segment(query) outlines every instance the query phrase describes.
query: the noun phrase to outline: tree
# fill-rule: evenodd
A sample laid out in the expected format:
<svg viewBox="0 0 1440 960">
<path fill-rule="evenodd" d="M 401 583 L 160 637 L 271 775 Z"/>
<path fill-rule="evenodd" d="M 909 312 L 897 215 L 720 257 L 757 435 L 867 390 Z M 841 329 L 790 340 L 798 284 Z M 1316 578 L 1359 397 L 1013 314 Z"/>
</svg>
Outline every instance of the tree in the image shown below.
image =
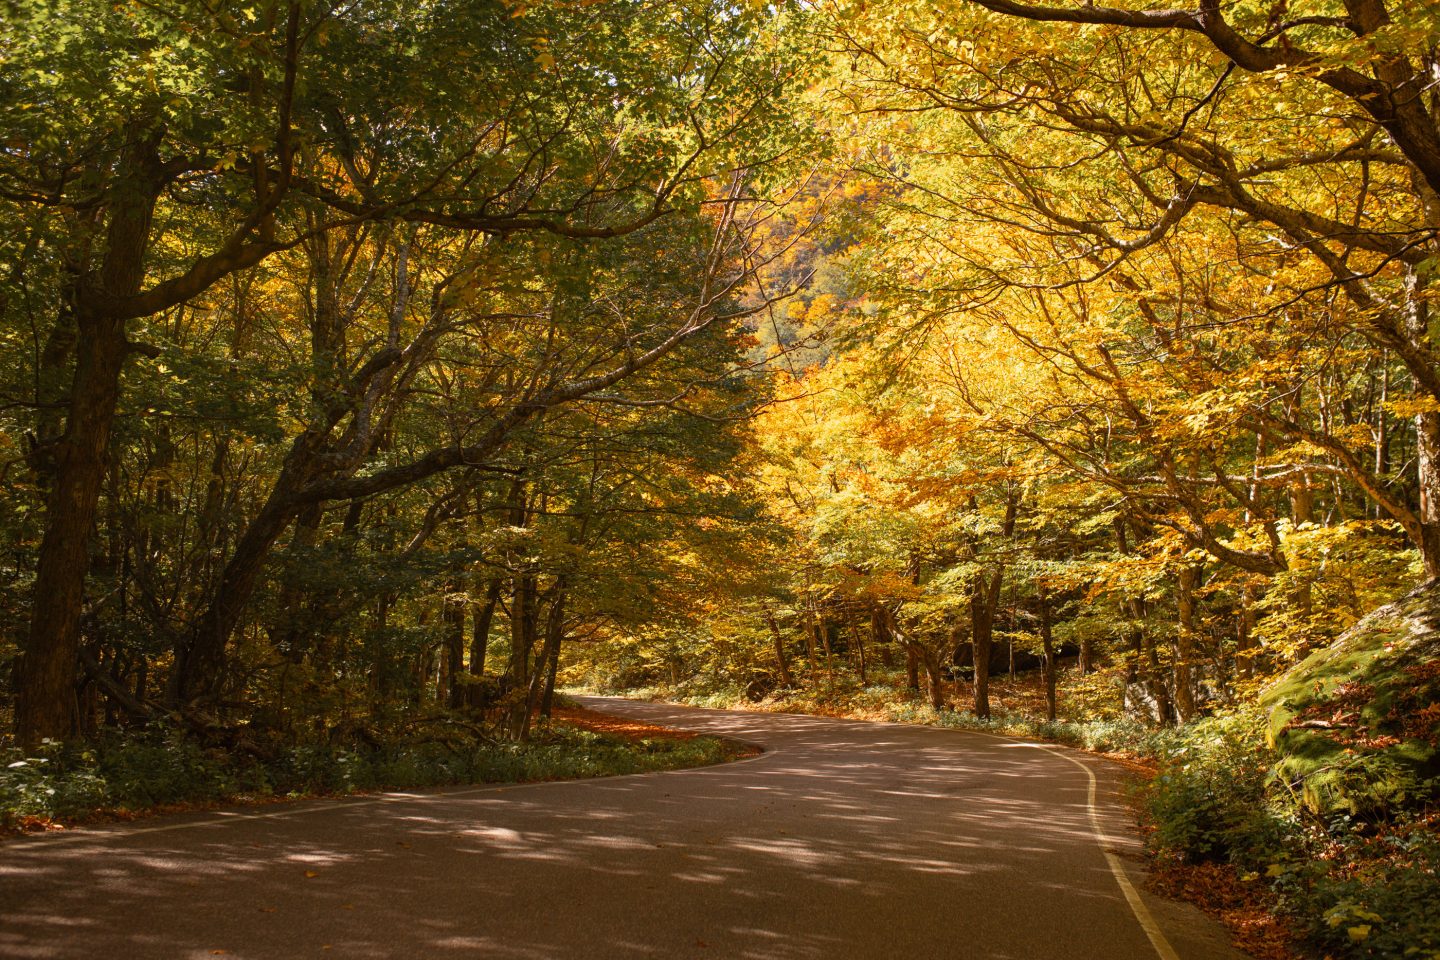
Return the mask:
<svg viewBox="0 0 1440 960">
<path fill-rule="evenodd" d="M 761 38 L 761 17 L 698 5 L 678 23 L 655 5 L 616 5 L 615 14 L 558 3 L 512 11 L 490 1 L 460 4 L 439 17 L 382 3 L 336 11 L 273 3 L 239 16 L 202 7 L 120 8 L 79 1 L 61 6 L 24 4 L 4 77 L 7 129 L 14 129 L 0 169 L 8 219 L 27 224 L 32 247 L 56 250 L 39 285 L 14 272 L 12 288 L 30 313 L 54 312 L 39 340 L 30 462 L 48 503 L 35 583 L 40 596 L 20 664 L 17 728 L 26 742 L 71 731 L 87 555 L 121 393 L 123 362 L 177 311 L 213 308 L 228 278 L 240 285 L 266 260 L 298 249 L 331 274 L 320 283 L 352 295 L 368 280 L 345 275 L 344 250 L 403 275 L 389 306 L 405 319 L 405 286 L 400 223 L 423 224 L 454 237 L 544 235 L 579 243 L 615 240 L 715 204 L 723 212 L 708 222 L 734 224 L 733 208 L 760 179 L 734 174 L 787 150 L 774 138 L 795 63 L 779 43 Z M 329 493 L 320 496 L 310 437 L 293 450 L 281 503 L 273 501 L 240 544 L 218 598 L 184 654 L 175 691 L 179 699 L 212 686 L 219 655 L 269 546 L 303 506 L 373 494 L 459 464 L 477 448 L 460 444 L 360 489 L 356 480 L 331 475 Z M 339 473 L 360 467 L 355 455 L 377 436 L 366 421 L 381 393 L 417 373 L 437 334 L 432 326 L 403 349 L 392 335 L 383 346 L 324 341 L 322 318 L 314 361 L 326 395 L 323 431 L 350 431 Z M 484 448 L 540 409 L 616 383 L 708 324 L 699 314 L 676 321 L 691 328 L 657 352 L 629 356 L 604 374 L 554 381 L 501 415 Z M 711 310 L 730 292 L 733 233 L 703 270 Z M 298 480 L 308 485 L 303 504 L 288 501 Z"/>
<path fill-rule="evenodd" d="M 862 79 L 855 84 L 875 96 L 879 110 L 917 109 L 955 117 L 950 129 L 990 166 L 988 210 L 952 194 L 951 215 L 970 212 L 1051 237 L 1057 249 L 1039 267 L 1066 261 L 1083 268 L 1084 277 L 1026 278 L 1024 265 L 994 263 L 982 291 L 1006 283 L 1122 283 L 1141 307 L 1160 308 L 1167 298 L 1144 273 L 1126 268 L 1193 220 L 1215 217 L 1236 262 L 1259 264 L 1271 283 L 1258 301 L 1201 304 L 1230 321 L 1259 313 L 1283 321 L 1307 309 L 1353 331 L 1403 367 L 1417 403 L 1427 410 L 1435 401 L 1435 348 L 1428 329 L 1428 271 L 1422 266 L 1433 253 L 1435 147 L 1440 137 L 1421 95 L 1404 95 L 1432 65 L 1429 13 L 1370 0 L 1346 4 L 1344 17 L 1246 5 L 1227 15 L 1214 3 L 1193 10 L 1137 11 L 1108 7 L 1077 9 L 978 0 L 957 6 L 945 32 L 914 31 L 901 14 L 843 29 Z M 1342 441 L 1325 438 L 1329 460 L 1397 520 L 1425 559 L 1427 577 L 1437 572 L 1433 414 L 1413 411 L 1419 496 L 1414 503 L 1399 502 Z M 1044 28 L 1006 35 L 1013 18 L 1093 24 L 1101 28 L 1081 35 Z M 1325 434 L 1291 423 L 1292 438 L 1312 443 Z M 1036 137 L 1025 128 L 1030 117 L 1043 118 Z"/>
</svg>

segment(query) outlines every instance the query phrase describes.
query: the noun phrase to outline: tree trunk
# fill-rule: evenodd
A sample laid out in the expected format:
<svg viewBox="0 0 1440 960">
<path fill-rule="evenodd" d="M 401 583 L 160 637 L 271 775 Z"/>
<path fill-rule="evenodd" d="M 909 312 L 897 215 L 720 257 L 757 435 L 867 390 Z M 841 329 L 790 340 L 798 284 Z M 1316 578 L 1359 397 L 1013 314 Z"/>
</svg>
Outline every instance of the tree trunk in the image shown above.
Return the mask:
<svg viewBox="0 0 1440 960">
<path fill-rule="evenodd" d="M 1256 648 L 1254 636 L 1257 625 L 1255 586 L 1247 580 L 1241 591 L 1241 608 L 1237 626 L 1237 647 L 1236 651 L 1237 671 L 1243 679 L 1250 679 L 1254 676 Z"/>
<path fill-rule="evenodd" d="M 427 694 L 432 685 L 432 678 L 435 673 L 437 665 L 434 645 L 430 644 L 418 656 L 412 678 L 412 686 L 411 701 L 414 706 L 424 708 Z"/>
<path fill-rule="evenodd" d="M 1057 669 L 1056 652 L 1053 641 L 1050 600 L 1042 584 L 1038 589 L 1038 604 L 1040 616 L 1040 632 L 1042 644 L 1043 662 L 1042 668 L 1046 699 L 1046 719 L 1053 723 L 1057 718 Z"/>
<path fill-rule="evenodd" d="M 994 619 L 999 600 L 1002 581 L 1002 571 L 996 570 L 989 574 L 979 576 L 971 588 L 970 606 L 971 618 L 971 637 L 974 665 L 973 700 L 973 711 L 978 718 L 988 719 L 991 714 L 989 695 L 990 661 L 992 656 Z"/>
<path fill-rule="evenodd" d="M 1419 546 L 1426 580 L 1432 580 L 1440 576 L 1440 413 L 1424 412 L 1415 416 L 1417 440 L 1417 472 L 1419 491 L 1419 518 L 1421 526 Z"/>
<path fill-rule="evenodd" d="M 561 649 L 563 638 L 554 645 L 547 665 L 545 684 L 540 706 L 540 715 L 547 720 L 551 717 Z"/>
<path fill-rule="evenodd" d="M 859 680 L 862 686 L 868 686 L 866 651 L 861 630 L 852 619 L 850 623 L 853 641 L 855 645 L 856 656 Z"/>
<path fill-rule="evenodd" d="M 791 689 L 794 685 L 793 678 L 784 647 L 783 637 L 772 608 L 767 602 L 764 607 L 764 615 L 771 634 L 782 687 Z"/>
<path fill-rule="evenodd" d="M 526 727 L 530 678 L 530 661 L 536 637 L 538 597 L 535 576 L 531 573 L 516 574 L 513 582 L 511 606 L 511 652 L 508 673 L 510 681 L 510 708 L 508 714 L 507 732 L 515 739 L 522 737 Z"/>
<path fill-rule="evenodd" d="M 940 661 L 937 655 L 927 647 L 915 643 L 920 658 L 923 662 L 926 670 L 931 707 L 938 712 L 945 708 L 945 691 L 943 673 Z"/>
<path fill-rule="evenodd" d="M 80 618 L 89 559 L 89 545 L 105 471 L 106 454 L 119 391 L 119 372 L 126 352 L 123 326 L 117 321 L 95 318 L 82 321 L 68 422 L 57 451 L 57 471 L 47 507 L 45 528 L 38 557 L 31 628 L 20 662 L 20 678 L 16 708 L 16 735 L 23 747 L 32 748 L 43 738 L 64 739 L 74 734 L 76 718 L 75 683 L 77 674 Z"/>
<path fill-rule="evenodd" d="M 814 630 L 813 613 L 808 615 L 804 633 L 810 678 L 812 682 L 818 677 L 818 656 Z"/>
<path fill-rule="evenodd" d="M 65 427 L 54 451 L 54 484 L 49 494 L 37 566 L 31 627 L 22 649 L 15 715 L 16 736 L 23 748 L 33 748 L 42 738 L 65 739 L 74 733 L 77 714 L 75 682 L 78 668 L 80 623 L 91 536 L 104 477 L 111 432 L 120 393 L 120 372 L 128 350 L 124 321 L 113 314 L 111 305 L 118 299 L 138 294 L 143 282 L 154 208 L 162 185 L 158 150 L 162 129 L 136 130 L 120 161 L 121 169 L 106 199 L 110 206 L 103 263 L 97 275 L 84 276 L 77 285 L 75 362 Z"/>
<path fill-rule="evenodd" d="M 228 643 L 258 585 L 261 572 L 274 544 L 293 520 L 296 512 L 278 495 L 283 475 L 270 499 L 246 529 L 224 569 L 210 604 L 185 643 L 178 648 L 170 686 L 170 697 L 175 704 L 183 704 L 202 699 L 217 699 L 223 682 Z"/>
<path fill-rule="evenodd" d="M 1147 686 L 1154 701 L 1158 723 L 1163 726 L 1171 726 L 1174 720 L 1174 711 L 1166 677 L 1159 658 L 1152 631 L 1145 629 L 1142 622 L 1145 615 L 1143 600 L 1133 598 L 1129 601 L 1132 615 L 1136 622 L 1136 641 L 1145 665 L 1148 679 Z"/>
<path fill-rule="evenodd" d="M 824 653 L 827 684 L 829 691 L 833 692 L 834 686 L 834 676 L 833 647 L 831 641 L 831 625 L 822 617 L 815 624 L 815 629 Z"/>
<path fill-rule="evenodd" d="M 887 669 L 893 669 L 895 665 L 893 646 L 893 638 L 890 632 L 889 617 L 885 608 L 877 604 L 871 611 L 871 624 L 874 646 L 878 650 L 882 665 Z"/>
<path fill-rule="evenodd" d="M 490 580 L 483 603 L 476 607 L 473 616 L 472 635 L 469 659 L 469 672 L 477 682 L 484 676 L 488 649 L 488 644 L 494 613 L 498 603 L 502 582 L 498 576 Z M 469 706 L 482 709 L 486 706 L 483 683 L 473 682 L 467 686 Z"/>
<path fill-rule="evenodd" d="M 446 702 L 450 709 L 459 709 L 465 705 L 467 685 L 463 678 L 465 674 L 464 663 L 465 641 L 464 632 L 468 600 L 464 595 L 453 592 L 458 585 L 452 585 L 452 593 L 444 599 L 443 619 L 447 659 L 447 674 L 448 686 Z"/>
<path fill-rule="evenodd" d="M 540 707 L 546 679 L 550 672 L 549 668 L 552 661 L 558 661 L 558 653 L 564 634 L 565 584 L 563 576 L 555 585 L 554 596 L 546 621 L 544 643 L 536 661 L 525 702 L 525 713 L 520 730 L 520 740 L 528 737 L 531 720 Z"/>
<path fill-rule="evenodd" d="M 258 514 L 250 521 L 223 569 L 210 602 L 186 641 L 177 649 L 171 683 L 171 698 L 176 704 L 218 699 L 223 682 L 229 642 L 258 586 L 263 568 L 280 536 L 306 508 L 295 504 L 296 496 L 306 485 L 328 471 L 316 458 L 328 435 L 327 428 L 308 430 L 295 438 L 266 500 Z"/>
<path fill-rule="evenodd" d="M 1426 581 L 1440 577 L 1440 413 L 1422 410 L 1414 418 L 1417 445 L 1416 464 L 1419 499 L 1418 510 L 1419 535 L 1412 535 L 1421 554 Z M 1422 354 L 1433 356 L 1435 348 L 1428 299 L 1428 280 L 1414 267 L 1406 267 L 1406 306 L 1404 325 L 1407 337 Z M 1417 400 L 1431 400 L 1440 399 L 1431 397 L 1417 387 Z M 1438 214 L 1431 208 L 1432 227 Z"/>
<path fill-rule="evenodd" d="M 1194 670 L 1196 658 L 1195 592 L 1199 584 L 1199 572 L 1195 565 L 1188 562 L 1182 562 L 1177 578 L 1178 629 L 1174 670 L 1175 706 L 1179 721 L 1185 723 L 1195 718 L 1197 712 Z"/>
<path fill-rule="evenodd" d="M 270 630 L 272 644 L 284 657 L 297 664 L 303 662 L 307 650 L 313 639 L 314 620 L 302 612 L 307 596 L 297 583 L 286 577 L 282 584 L 277 601 L 280 619 Z M 309 506 L 297 517 L 292 535 L 285 549 L 284 559 L 288 565 L 297 562 L 301 554 L 315 546 L 324 512 L 319 504 Z"/>
<path fill-rule="evenodd" d="M 1131 596 L 1124 601 L 1126 610 L 1132 622 L 1129 640 L 1135 655 L 1135 676 L 1139 675 L 1142 665 L 1146 679 L 1142 685 L 1153 699 L 1157 722 L 1164 727 L 1173 723 L 1173 712 L 1167 682 L 1162 669 L 1151 630 L 1146 629 L 1147 606 L 1144 598 Z M 1118 552 L 1125 556 L 1132 553 L 1126 533 L 1126 517 L 1116 516 L 1113 522 Z"/>
</svg>

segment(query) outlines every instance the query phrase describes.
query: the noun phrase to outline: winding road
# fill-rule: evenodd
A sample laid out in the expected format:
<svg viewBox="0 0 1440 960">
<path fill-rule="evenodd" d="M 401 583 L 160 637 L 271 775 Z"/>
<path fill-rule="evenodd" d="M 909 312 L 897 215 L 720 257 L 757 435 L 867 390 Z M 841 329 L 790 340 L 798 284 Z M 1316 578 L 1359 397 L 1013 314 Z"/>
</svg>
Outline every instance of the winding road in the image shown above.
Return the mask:
<svg viewBox="0 0 1440 960">
<path fill-rule="evenodd" d="M 1144 894 L 1140 862 L 1112 765 L 1071 751 L 962 731 L 582 698 L 593 709 L 758 742 L 767 750 L 759 757 L 717 767 L 585 781 L 408 793 L 194 814 L 0 843 L 0 957 L 101 960 L 196 958 L 483 958 L 868 960 L 1242 960 L 1222 931 L 1193 908 Z"/>
</svg>

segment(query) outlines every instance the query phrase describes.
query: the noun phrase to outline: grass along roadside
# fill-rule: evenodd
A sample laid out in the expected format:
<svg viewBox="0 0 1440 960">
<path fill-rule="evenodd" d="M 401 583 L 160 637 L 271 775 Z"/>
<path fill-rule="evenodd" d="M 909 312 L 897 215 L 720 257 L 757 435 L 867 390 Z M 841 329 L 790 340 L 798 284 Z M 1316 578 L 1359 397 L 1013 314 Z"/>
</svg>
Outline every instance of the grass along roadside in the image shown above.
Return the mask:
<svg viewBox="0 0 1440 960">
<path fill-rule="evenodd" d="M 517 783 L 590 778 L 706 766 L 754 755 L 754 747 L 725 739 L 612 718 L 585 709 L 557 708 L 552 723 L 523 744 L 474 737 L 416 740 L 355 746 L 309 745 L 291 747 L 267 759 L 202 747 L 171 730 L 157 728 L 85 744 L 49 744 L 33 755 L 0 749 L 0 837 L 96 822 L 126 820 L 232 804 L 263 804 L 392 790 L 493 783 Z"/>
</svg>

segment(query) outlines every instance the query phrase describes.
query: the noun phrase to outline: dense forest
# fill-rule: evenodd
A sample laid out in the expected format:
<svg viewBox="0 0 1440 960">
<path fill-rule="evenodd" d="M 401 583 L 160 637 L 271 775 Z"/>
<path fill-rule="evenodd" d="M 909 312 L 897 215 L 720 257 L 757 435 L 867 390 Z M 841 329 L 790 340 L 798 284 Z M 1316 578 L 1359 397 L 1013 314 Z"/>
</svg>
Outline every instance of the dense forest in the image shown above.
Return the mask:
<svg viewBox="0 0 1440 960">
<path fill-rule="evenodd" d="M 1158 755 L 1169 776 L 1151 801 L 1163 850 L 1263 875 L 1334 955 L 1437 957 L 1435 805 L 1440 769 L 1440 409 L 1440 8 L 1425 0 L 1200 0 L 1194 9 L 1116 3 L 451 0 L 411 3 L 10 0 L 0 55 L 0 672 L 16 756 L 157 734 L 264 760 L 301 745 L 378 747 L 442 724 L 525 742 L 550 714 L 558 686 L 983 727 Z"/>
</svg>

